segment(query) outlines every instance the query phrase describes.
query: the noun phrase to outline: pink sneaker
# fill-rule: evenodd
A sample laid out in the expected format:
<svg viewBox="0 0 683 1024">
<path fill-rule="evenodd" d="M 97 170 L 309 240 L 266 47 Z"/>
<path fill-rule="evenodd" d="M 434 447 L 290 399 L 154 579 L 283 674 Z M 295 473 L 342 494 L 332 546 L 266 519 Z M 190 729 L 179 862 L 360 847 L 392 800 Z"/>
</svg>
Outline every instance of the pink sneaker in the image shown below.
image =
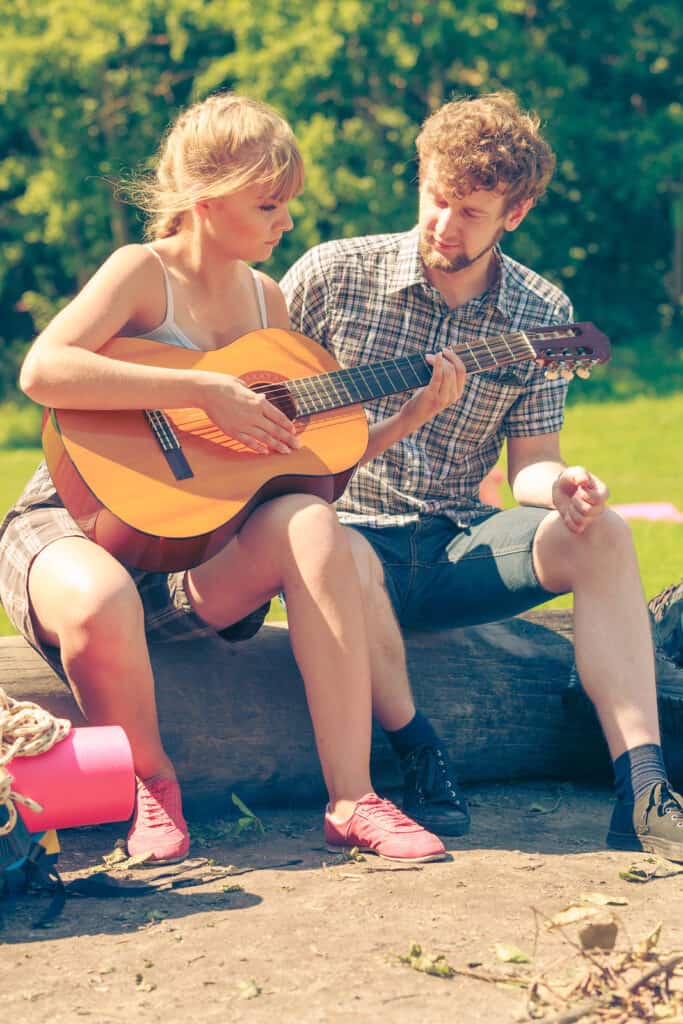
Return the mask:
<svg viewBox="0 0 683 1024">
<path fill-rule="evenodd" d="M 151 853 L 154 863 L 174 863 L 182 860 L 187 855 L 190 842 L 189 832 L 183 816 L 180 789 L 176 780 L 170 778 L 154 777 L 146 780 L 137 779 L 136 804 L 132 825 L 127 838 L 129 856 Z"/>
<path fill-rule="evenodd" d="M 446 850 L 440 839 L 406 816 L 392 802 L 379 798 L 375 793 L 369 793 L 356 803 L 355 810 L 349 819 L 341 824 L 335 823 L 326 811 L 324 822 L 324 831 L 327 850 L 338 853 L 356 846 L 360 851 L 375 853 L 386 859 L 407 862 L 423 862 L 441 860 L 446 857 Z"/>
</svg>

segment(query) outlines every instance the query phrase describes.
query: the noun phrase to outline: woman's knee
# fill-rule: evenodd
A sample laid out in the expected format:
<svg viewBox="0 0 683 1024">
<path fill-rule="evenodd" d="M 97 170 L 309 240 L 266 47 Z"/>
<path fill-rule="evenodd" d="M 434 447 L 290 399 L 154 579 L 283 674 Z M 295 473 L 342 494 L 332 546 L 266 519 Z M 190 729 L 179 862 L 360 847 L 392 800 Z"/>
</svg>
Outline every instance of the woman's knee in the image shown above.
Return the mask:
<svg viewBox="0 0 683 1024">
<path fill-rule="evenodd" d="M 303 546 L 320 551 L 327 543 L 347 546 L 333 506 L 318 497 L 302 494 L 295 494 L 278 498 L 261 507 L 254 515 L 255 526 L 265 535 L 269 544 L 280 550 L 299 548 Z"/>
<path fill-rule="evenodd" d="M 106 574 L 79 571 L 63 581 L 62 588 L 63 609 L 59 621 L 55 626 L 61 645 L 68 641 L 72 645 L 85 648 L 95 645 L 105 644 L 110 651 L 118 645 L 127 646 L 136 634 L 144 630 L 144 615 L 140 596 L 131 577 L 121 567 L 121 572 Z"/>
<path fill-rule="evenodd" d="M 363 535 L 351 527 L 343 527 L 343 532 L 347 538 L 364 593 L 371 595 L 379 590 L 385 590 L 385 578 L 383 565 L 375 550 Z"/>
</svg>

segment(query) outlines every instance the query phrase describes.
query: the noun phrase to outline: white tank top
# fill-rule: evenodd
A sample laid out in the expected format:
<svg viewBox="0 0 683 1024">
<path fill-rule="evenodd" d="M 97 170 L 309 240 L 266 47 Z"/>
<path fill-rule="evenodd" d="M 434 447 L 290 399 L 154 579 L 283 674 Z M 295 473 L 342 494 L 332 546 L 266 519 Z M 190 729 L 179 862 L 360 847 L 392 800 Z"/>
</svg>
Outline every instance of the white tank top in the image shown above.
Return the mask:
<svg viewBox="0 0 683 1024">
<path fill-rule="evenodd" d="M 168 344 L 190 349 L 201 349 L 201 346 L 192 341 L 175 322 L 174 315 L 174 303 L 171 283 L 167 270 L 161 257 L 151 246 L 145 246 L 152 252 L 159 262 L 163 273 L 166 301 L 166 312 L 164 321 L 151 331 L 137 335 L 143 339 L 153 340 Z M 267 327 L 267 314 L 262 281 L 259 276 L 253 269 L 249 268 L 253 278 L 261 323 L 261 327 Z"/>
</svg>

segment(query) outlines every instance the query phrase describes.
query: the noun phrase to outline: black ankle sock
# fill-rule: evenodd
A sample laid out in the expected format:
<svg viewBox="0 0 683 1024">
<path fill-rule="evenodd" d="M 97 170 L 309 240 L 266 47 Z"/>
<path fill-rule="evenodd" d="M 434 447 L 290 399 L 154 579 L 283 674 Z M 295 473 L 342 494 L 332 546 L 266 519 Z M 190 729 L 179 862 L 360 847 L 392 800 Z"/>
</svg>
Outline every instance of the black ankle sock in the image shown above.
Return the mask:
<svg viewBox="0 0 683 1024">
<path fill-rule="evenodd" d="M 403 757 L 416 747 L 425 745 L 432 746 L 441 746 L 441 741 L 429 721 L 420 711 L 416 711 L 413 719 L 400 729 L 394 731 L 384 730 L 394 750 L 399 757 Z"/>
<path fill-rule="evenodd" d="M 658 782 L 667 780 L 667 774 L 663 760 L 662 747 L 656 744 L 644 744 L 626 751 L 614 761 L 615 785 L 617 798 L 624 803 L 632 803 L 649 790 Z"/>
</svg>

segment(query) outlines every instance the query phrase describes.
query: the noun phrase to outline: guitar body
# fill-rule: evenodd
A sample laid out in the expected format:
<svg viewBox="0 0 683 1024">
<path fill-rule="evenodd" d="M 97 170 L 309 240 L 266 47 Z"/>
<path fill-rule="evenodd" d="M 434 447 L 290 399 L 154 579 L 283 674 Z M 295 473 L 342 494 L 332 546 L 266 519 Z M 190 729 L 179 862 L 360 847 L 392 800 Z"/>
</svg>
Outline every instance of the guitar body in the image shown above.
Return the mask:
<svg viewBox="0 0 683 1024">
<path fill-rule="evenodd" d="M 218 429 L 200 409 L 164 410 L 192 473 L 187 479 L 177 479 L 143 411 L 48 410 L 43 421 L 43 446 L 48 467 L 59 496 L 84 533 L 129 566 L 150 571 L 171 571 L 190 568 L 212 557 L 228 542 L 257 505 L 275 496 L 294 492 L 312 494 L 332 503 L 341 495 L 367 447 L 368 427 L 362 405 L 350 405 L 295 420 L 302 449 L 287 455 L 254 453 Z M 338 370 L 336 361 L 314 341 L 293 332 L 271 328 L 253 332 L 221 349 L 207 352 L 183 349 L 156 342 L 132 338 L 115 338 L 102 348 L 102 354 L 127 362 L 175 368 L 208 370 L 237 376 L 251 388 L 282 383 L 282 400 L 275 403 L 294 419 L 297 410 L 287 394 L 285 382 Z"/>
</svg>

